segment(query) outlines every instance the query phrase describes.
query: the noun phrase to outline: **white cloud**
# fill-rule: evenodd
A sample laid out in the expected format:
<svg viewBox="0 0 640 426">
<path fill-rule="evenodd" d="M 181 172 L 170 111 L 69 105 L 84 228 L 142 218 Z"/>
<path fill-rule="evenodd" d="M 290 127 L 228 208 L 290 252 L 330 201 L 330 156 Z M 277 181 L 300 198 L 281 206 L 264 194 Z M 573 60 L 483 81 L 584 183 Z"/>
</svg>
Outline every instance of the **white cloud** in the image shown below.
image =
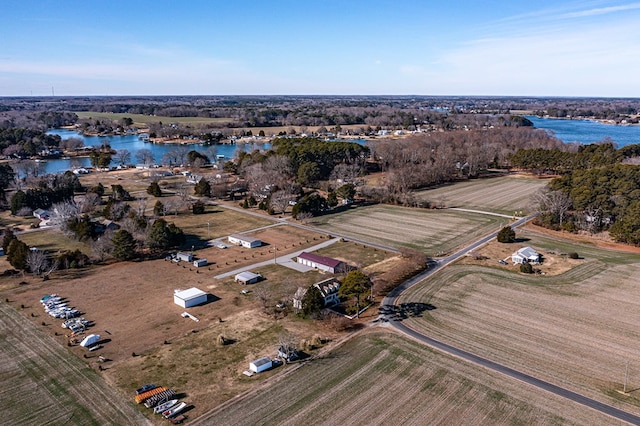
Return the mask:
<svg viewBox="0 0 640 426">
<path fill-rule="evenodd" d="M 577 18 L 593 16 L 601 15 L 619 12 L 640 9 L 640 3 L 631 3 L 633 4 L 595 8 L 574 12 L 564 14 L 559 17 L 563 18 Z"/>
</svg>

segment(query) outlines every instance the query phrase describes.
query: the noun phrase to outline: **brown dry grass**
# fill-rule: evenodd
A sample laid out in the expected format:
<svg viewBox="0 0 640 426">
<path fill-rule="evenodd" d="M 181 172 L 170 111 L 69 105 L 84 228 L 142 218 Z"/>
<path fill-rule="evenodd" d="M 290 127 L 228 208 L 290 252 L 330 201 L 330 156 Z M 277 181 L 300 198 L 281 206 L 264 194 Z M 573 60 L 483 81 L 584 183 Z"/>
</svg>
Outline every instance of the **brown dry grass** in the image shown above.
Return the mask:
<svg viewBox="0 0 640 426">
<path fill-rule="evenodd" d="M 609 418 L 555 396 L 541 393 L 518 382 L 473 366 L 437 352 L 400 336 L 377 329 L 357 336 L 323 357 L 305 365 L 271 384 L 268 389 L 250 393 L 195 421 L 195 425 L 279 424 L 286 425 L 309 424 L 331 425 L 336 424 L 362 425 L 377 424 L 464 424 L 485 425 L 508 424 L 599 424 L 612 423 Z"/>
<path fill-rule="evenodd" d="M 637 346 L 637 325 L 640 320 L 640 295 L 637 284 L 640 273 L 640 260 L 637 256 L 600 250 L 592 247 L 531 236 L 531 246 L 546 249 L 556 246 L 563 250 L 572 249 L 585 257 L 574 268 L 554 276 L 533 276 L 502 269 L 471 265 L 452 265 L 402 296 L 399 303 L 415 302 L 431 304 L 436 308 L 425 313 L 423 317 L 409 319 L 409 324 L 435 338 L 550 382 L 557 384 L 606 403 L 617 405 L 639 414 L 640 396 L 633 392 L 627 398 L 614 391 L 622 387 L 625 360 L 639 359 L 640 351 Z M 640 368 L 632 363 L 629 372 L 631 387 L 635 389 L 640 381 Z"/>
</svg>

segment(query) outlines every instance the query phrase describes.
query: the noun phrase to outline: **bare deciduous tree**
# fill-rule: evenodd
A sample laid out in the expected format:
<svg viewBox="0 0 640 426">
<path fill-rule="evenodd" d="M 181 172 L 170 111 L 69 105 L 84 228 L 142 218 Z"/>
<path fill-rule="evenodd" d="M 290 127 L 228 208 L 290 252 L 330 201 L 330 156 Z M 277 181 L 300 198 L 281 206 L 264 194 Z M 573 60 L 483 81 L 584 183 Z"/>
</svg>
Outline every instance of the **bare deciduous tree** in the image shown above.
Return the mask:
<svg viewBox="0 0 640 426">
<path fill-rule="evenodd" d="M 27 254 L 26 261 L 27 266 L 34 276 L 41 276 L 42 272 L 46 270 L 49 265 L 49 261 L 47 257 L 43 251 L 39 250 L 32 250 Z"/>
<path fill-rule="evenodd" d="M 131 153 L 126 149 L 119 149 L 121 150 L 117 150 L 115 155 L 114 156 L 114 160 L 120 164 L 121 165 L 125 165 L 125 164 L 130 162 L 131 158 Z"/>
</svg>

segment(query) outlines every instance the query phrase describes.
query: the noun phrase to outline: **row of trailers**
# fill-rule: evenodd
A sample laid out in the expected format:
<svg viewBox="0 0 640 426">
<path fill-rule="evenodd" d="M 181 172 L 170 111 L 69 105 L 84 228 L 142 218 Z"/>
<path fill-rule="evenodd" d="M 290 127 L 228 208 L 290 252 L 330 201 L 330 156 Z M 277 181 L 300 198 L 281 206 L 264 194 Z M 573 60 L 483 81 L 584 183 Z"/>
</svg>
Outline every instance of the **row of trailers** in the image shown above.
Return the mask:
<svg viewBox="0 0 640 426">
<path fill-rule="evenodd" d="M 48 294 L 39 299 L 46 313 L 55 318 L 64 319 L 61 326 L 71 332 L 70 340 L 76 340 L 77 337 L 84 334 L 88 327 L 92 326 L 93 322 L 80 317 L 81 313 L 79 310 L 68 306 L 68 299 L 56 294 Z M 99 349 L 100 335 L 95 334 L 91 334 L 84 337 L 80 342 L 80 346 L 86 347 L 90 350 Z"/>
<path fill-rule="evenodd" d="M 136 390 L 135 401 L 138 404 L 144 404 L 145 407 L 153 409 L 153 413 L 161 415 L 175 424 L 181 424 L 186 418 L 183 412 L 187 407 L 187 403 L 179 401 L 175 390 L 162 386 L 158 386 L 154 384 L 147 384 Z"/>
</svg>

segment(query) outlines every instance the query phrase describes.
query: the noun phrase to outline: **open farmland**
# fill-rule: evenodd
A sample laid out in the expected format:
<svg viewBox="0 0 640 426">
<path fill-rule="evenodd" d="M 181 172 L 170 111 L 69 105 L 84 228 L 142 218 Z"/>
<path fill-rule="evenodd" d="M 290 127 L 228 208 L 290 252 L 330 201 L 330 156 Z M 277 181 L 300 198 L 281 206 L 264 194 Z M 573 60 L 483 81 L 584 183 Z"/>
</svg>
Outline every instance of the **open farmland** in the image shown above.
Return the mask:
<svg viewBox="0 0 640 426">
<path fill-rule="evenodd" d="M 479 210 L 511 215 L 516 211 L 522 211 L 525 216 L 530 210 L 530 200 L 533 193 L 546 185 L 550 181 L 546 179 L 538 179 L 523 177 L 506 176 L 493 178 L 469 180 L 439 187 L 439 188 L 420 191 L 416 193 L 416 198 L 436 203 L 443 201 L 446 207 L 456 207 Z"/>
<path fill-rule="evenodd" d="M 136 126 L 142 127 L 151 123 L 156 123 L 160 122 L 167 123 L 194 124 L 222 124 L 231 122 L 234 120 L 230 118 L 187 117 L 179 117 L 159 116 L 140 114 L 118 113 L 103 112 L 83 111 L 76 111 L 75 113 L 80 118 L 89 118 L 101 120 L 109 120 L 118 121 L 124 118 L 131 118 Z"/>
<path fill-rule="evenodd" d="M 640 315 L 640 255 L 616 252 L 530 235 L 527 244 L 549 250 L 576 251 L 584 258 L 581 263 L 564 273 L 553 276 L 525 275 L 515 271 L 471 265 L 451 265 L 400 297 L 399 303 L 429 303 L 433 308 L 420 317 L 406 320 L 407 325 L 444 342 L 603 402 L 615 405 L 636 414 L 640 413 L 640 396 L 635 390 L 640 386 L 640 350 L 638 346 Z M 626 360 L 630 360 L 628 382 L 632 392 L 627 396 L 617 393 L 623 386 Z"/>
<path fill-rule="evenodd" d="M 34 425 L 50 424 L 99 425 L 138 425 L 147 423 L 145 419 L 120 395 L 113 390 L 92 370 L 80 359 L 70 355 L 65 349 L 44 333 L 36 329 L 31 323 L 5 303 L 0 301 L 0 385 L 3 411 L 2 416 L 5 424 Z"/>
<path fill-rule="evenodd" d="M 436 255 L 449 252 L 455 248 L 471 242 L 507 224 L 507 219 L 489 215 L 447 210 L 434 210 L 416 209 L 385 205 L 377 205 L 350 209 L 344 212 L 315 218 L 313 224 L 338 235 L 397 248 L 407 247 L 419 250 L 431 255 Z"/>
<path fill-rule="evenodd" d="M 610 419 L 553 395 L 543 394 L 533 388 L 434 351 L 413 341 L 382 330 L 374 330 L 357 336 L 323 357 L 306 364 L 284 376 L 268 388 L 249 393 L 193 422 L 198 425 L 243 425 L 266 424 L 292 425 L 307 424 L 333 425 L 408 424 L 464 424 L 485 425 L 510 424 L 612 424 Z"/>
</svg>

